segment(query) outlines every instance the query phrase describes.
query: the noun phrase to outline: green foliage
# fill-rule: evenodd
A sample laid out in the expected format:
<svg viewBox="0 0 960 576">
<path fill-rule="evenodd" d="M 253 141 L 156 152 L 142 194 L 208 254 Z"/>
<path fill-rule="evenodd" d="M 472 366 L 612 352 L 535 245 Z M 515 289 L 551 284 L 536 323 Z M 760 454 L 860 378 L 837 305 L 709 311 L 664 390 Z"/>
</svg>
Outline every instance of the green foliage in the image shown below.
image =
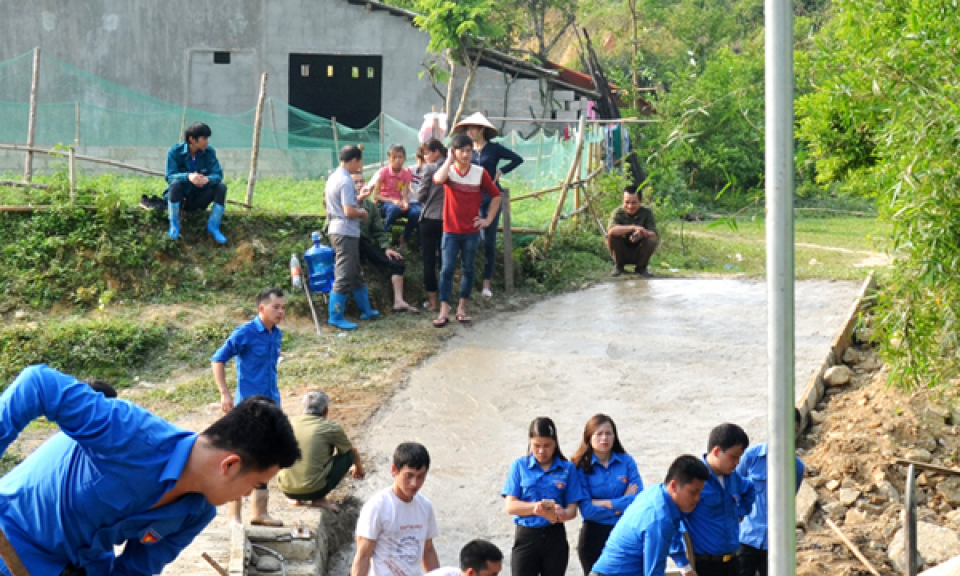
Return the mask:
<svg viewBox="0 0 960 576">
<path fill-rule="evenodd" d="M 960 273 L 960 201 L 956 195 L 960 162 L 954 152 L 960 143 L 960 114 L 957 107 L 960 83 L 956 41 L 960 34 L 960 14 L 955 3 L 941 1 L 919 2 L 903 0 L 838 0 L 833 4 L 834 19 L 824 28 L 803 70 L 812 92 L 798 103 L 802 136 L 811 142 L 811 160 L 815 162 L 821 179 L 867 194 L 877 194 L 880 213 L 893 224 L 892 250 L 900 257 L 877 298 L 876 337 L 886 360 L 892 365 L 891 381 L 905 387 L 945 385 L 960 374 L 957 350 L 960 285 L 955 281 Z"/>
<path fill-rule="evenodd" d="M 126 380 L 126 371 L 144 364 L 158 349 L 166 347 L 167 331 L 163 324 L 115 319 L 95 319 L 74 318 L 59 322 L 40 325 L 16 325 L 0 328 L 0 382 L 8 382 L 26 366 L 31 364 L 44 363 L 64 372 L 81 376 Z"/>
<path fill-rule="evenodd" d="M 432 37 L 427 49 L 438 54 L 447 52 L 456 59 L 460 58 L 461 47 L 466 38 L 473 36 L 494 38 L 503 34 L 503 29 L 492 22 L 491 15 L 496 5 L 492 0 L 417 0 L 417 10 L 420 15 L 415 18 L 414 23 Z"/>
</svg>

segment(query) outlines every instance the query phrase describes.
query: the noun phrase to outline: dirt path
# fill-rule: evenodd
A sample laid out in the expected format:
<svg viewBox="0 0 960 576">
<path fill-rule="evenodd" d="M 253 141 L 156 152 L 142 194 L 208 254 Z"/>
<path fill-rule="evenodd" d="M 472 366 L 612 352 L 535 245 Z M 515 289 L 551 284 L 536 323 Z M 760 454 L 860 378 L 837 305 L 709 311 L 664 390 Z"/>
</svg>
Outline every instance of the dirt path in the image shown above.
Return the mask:
<svg viewBox="0 0 960 576">
<path fill-rule="evenodd" d="M 361 501 L 390 482 L 389 457 L 398 441 L 422 441 L 431 451 L 433 466 L 423 491 L 436 507 L 441 534 L 436 543 L 442 565 L 455 565 L 460 546 L 474 536 L 492 539 L 509 555 L 513 527 L 499 496 L 510 461 L 526 452 L 526 428 L 534 416 L 551 415 L 559 428 L 562 449 L 568 454 L 576 448 L 584 422 L 597 411 L 610 414 L 618 423 L 624 445 L 637 459 L 645 485 L 659 482 L 673 458 L 682 453 L 702 454 L 710 428 L 727 420 L 743 425 L 754 441 L 764 441 L 766 425 L 766 288 L 762 282 L 720 279 L 639 281 L 628 279 L 553 298 L 514 314 L 502 316 L 460 332 L 443 351 L 413 373 L 407 386 L 398 392 L 371 421 L 359 443 L 371 465 L 368 479 L 355 487 Z M 796 284 L 796 390 L 802 390 L 826 352 L 859 288 L 855 283 L 817 281 Z M 344 550 L 334 562 L 332 574 L 347 574 L 353 550 Z M 575 543 L 579 522 L 568 525 L 568 537 Z M 579 574 L 580 568 L 573 560 L 567 573 Z"/>
<path fill-rule="evenodd" d="M 800 247 L 849 254 L 861 255 L 864 258 L 852 265 L 857 268 L 867 268 L 884 267 L 890 265 L 893 261 L 889 254 L 865 250 L 858 250 L 826 245 L 803 242 L 794 242 L 795 247 Z M 722 240 L 728 237 L 716 235 L 701 231 L 688 229 L 684 233 L 698 238 L 717 239 Z M 765 239 L 754 239 L 747 237 L 741 237 L 741 240 L 761 244 L 765 244 Z"/>
</svg>

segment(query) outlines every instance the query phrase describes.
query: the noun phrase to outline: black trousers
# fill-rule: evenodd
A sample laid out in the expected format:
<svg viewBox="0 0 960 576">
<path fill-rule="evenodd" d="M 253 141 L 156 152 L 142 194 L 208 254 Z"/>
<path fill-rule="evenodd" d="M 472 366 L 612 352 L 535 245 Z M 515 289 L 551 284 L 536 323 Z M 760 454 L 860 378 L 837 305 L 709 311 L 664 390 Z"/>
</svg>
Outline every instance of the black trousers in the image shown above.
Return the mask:
<svg viewBox="0 0 960 576">
<path fill-rule="evenodd" d="M 608 237 L 608 247 L 618 269 L 623 269 L 625 265 L 634 264 L 638 272 L 646 268 L 651 257 L 658 245 L 658 239 L 644 239 L 638 242 L 631 242 L 626 236 L 611 236 Z"/>
<path fill-rule="evenodd" d="M 739 576 L 767 576 L 768 572 L 768 551 L 750 546 L 742 543 L 738 553 L 740 561 L 740 568 Z"/>
<path fill-rule="evenodd" d="M 212 203 L 225 205 L 227 186 L 221 182 L 215 185 L 208 185 L 202 188 L 198 188 L 188 181 L 184 182 L 177 181 L 170 185 L 167 192 L 168 201 L 175 203 L 182 202 L 181 209 L 188 212 L 206 209 Z"/>
<path fill-rule="evenodd" d="M 511 570 L 513 576 L 564 576 L 567 567 L 569 556 L 569 546 L 566 539 L 566 532 L 563 524 L 559 523 L 542 528 L 528 528 L 517 525 L 514 545 L 512 549 Z"/>
<path fill-rule="evenodd" d="M 581 528 L 577 548 L 578 556 L 585 576 L 589 576 L 593 566 L 599 558 L 606 543 L 608 537 L 614 526 L 588 521 L 584 521 Z"/>
<path fill-rule="evenodd" d="M 442 220 L 437 220 L 424 218 L 420 222 L 419 227 L 425 291 L 430 292 L 438 292 L 437 269 L 442 268 L 441 247 L 443 232 Z"/>
<path fill-rule="evenodd" d="M 361 237 L 359 241 L 359 253 L 361 262 L 367 262 L 379 268 L 386 270 L 392 276 L 403 276 L 405 269 L 405 265 L 403 260 L 393 260 L 386 255 L 385 250 Z"/>
<path fill-rule="evenodd" d="M 723 562 L 717 559 L 709 559 L 700 555 L 695 556 L 696 561 L 695 570 L 698 576 L 739 576 L 739 563 L 738 558 L 735 554 L 728 562 Z"/>
</svg>

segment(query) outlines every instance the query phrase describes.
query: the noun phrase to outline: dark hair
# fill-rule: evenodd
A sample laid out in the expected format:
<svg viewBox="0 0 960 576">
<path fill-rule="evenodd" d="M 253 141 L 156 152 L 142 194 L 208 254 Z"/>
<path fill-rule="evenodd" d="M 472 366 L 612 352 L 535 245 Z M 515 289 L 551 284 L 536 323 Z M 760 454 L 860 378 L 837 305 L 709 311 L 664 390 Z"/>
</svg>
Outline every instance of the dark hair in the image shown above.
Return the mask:
<svg viewBox="0 0 960 576">
<path fill-rule="evenodd" d="M 339 155 L 339 161 L 342 163 L 347 163 L 363 157 L 363 151 L 360 147 L 352 145 L 348 145 L 341 148 Z"/>
<path fill-rule="evenodd" d="M 695 480 L 709 481 L 710 473 L 707 467 L 702 460 L 690 455 L 683 455 L 674 460 L 669 468 L 664 483 L 667 484 L 673 480 L 676 480 L 679 486 L 683 486 Z"/>
<path fill-rule="evenodd" d="M 415 153 L 416 158 L 421 161 L 425 161 L 425 154 L 427 149 L 425 144 L 421 143 L 418 147 Z"/>
<path fill-rule="evenodd" d="M 84 380 L 84 383 L 88 384 L 92 389 L 103 394 L 106 398 L 117 398 L 118 396 L 117 391 L 108 382 L 94 378 Z"/>
<path fill-rule="evenodd" d="M 531 422 L 527 437 L 531 439 L 537 437 L 553 439 L 556 444 L 554 455 L 563 461 L 568 459 L 562 454 L 559 443 L 556 426 L 550 417 L 538 417 Z M 530 454 L 529 443 L 528 444 L 528 454 Z"/>
<path fill-rule="evenodd" d="M 405 147 L 401 144 L 391 144 L 388 149 L 388 157 L 398 153 L 406 157 L 406 151 Z"/>
<path fill-rule="evenodd" d="M 202 137 L 206 137 L 208 138 L 212 136 L 212 132 L 209 126 L 203 123 L 198 122 L 190 124 L 185 130 L 184 135 L 184 140 L 188 143 L 191 139 L 198 139 Z"/>
<path fill-rule="evenodd" d="M 238 454 L 243 462 L 242 469 L 263 471 L 275 466 L 282 468 L 288 468 L 301 458 L 301 453 L 290 422 L 278 404 L 264 396 L 257 395 L 246 398 L 225 415 L 205 430 L 201 435 L 208 439 L 213 447 Z"/>
<path fill-rule="evenodd" d="M 718 447 L 724 452 L 735 446 L 742 446 L 745 450 L 749 445 L 749 439 L 746 433 L 742 428 L 735 424 L 729 423 L 724 423 L 714 428 L 709 434 L 707 452 L 711 452 L 714 447 Z"/>
<path fill-rule="evenodd" d="M 425 151 L 428 150 L 434 152 L 440 152 L 442 156 L 447 154 L 447 150 L 440 139 L 432 138 L 426 142 L 423 146 Z"/>
<path fill-rule="evenodd" d="M 610 416 L 603 414 L 596 414 L 586 423 L 581 444 L 570 460 L 587 474 L 593 473 L 593 461 L 594 451 L 591 442 L 591 438 L 596 432 L 598 428 L 604 424 L 610 424 L 614 434 L 614 440 L 611 451 L 617 453 L 624 453 L 626 452 L 621 443 L 618 431 L 616 425 Z"/>
<path fill-rule="evenodd" d="M 480 539 L 476 539 L 467 543 L 460 551 L 460 565 L 461 571 L 466 571 L 471 568 L 478 573 L 487 568 L 488 563 L 493 562 L 501 562 L 503 559 L 503 555 L 500 549 L 495 545 L 488 541 Z"/>
<path fill-rule="evenodd" d="M 283 298 L 284 296 L 283 292 L 279 289 L 275 288 L 271 288 L 262 291 L 258 294 L 256 298 L 256 302 L 257 306 L 267 301 L 269 301 L 272 296 L 276 296 L 278 298 Z"/>
<path fill-rule="evenodd" d="M 393 457 L 393 466 L 399 471 L 406 466 L 416 470 L 423 468 L 429 469 L 430 463 L 430 457 L 428 451 L 422 444 L 414 442 L 405 442 L 396 447 Z"/>
<path fill-rule="evenodd" d="M 463 133 L 457 133 L 452 137 L 450 147 L 453 149 L 460 149 L 473 146 L 473 139 L 467 135 Z"/>
<path fill-rule="evenodd" d="M 624 185 L 623 193 L 633 195 L 637 195 L 639 201 L 643 199 L 643 193 L 642 189 L 638 186 L 632 184 Z"/>
</svg>

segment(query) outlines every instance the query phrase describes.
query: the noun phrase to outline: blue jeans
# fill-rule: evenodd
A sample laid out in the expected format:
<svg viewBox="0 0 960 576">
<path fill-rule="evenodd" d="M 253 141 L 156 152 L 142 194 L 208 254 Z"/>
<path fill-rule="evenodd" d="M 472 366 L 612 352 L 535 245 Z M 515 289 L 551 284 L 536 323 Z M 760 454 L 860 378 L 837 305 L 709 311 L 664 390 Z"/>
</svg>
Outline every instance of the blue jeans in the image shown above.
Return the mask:
<svg viewBox="0 0 960 576">
<path fill-rule="evenodd" d="M 485 260 L 483 274 L 483 279 L 488 280 L 492 278 L 496 261 L 497 232 L 502 211 L 502 204 L 496 216 L 490 226 L 484 229 L 480 232 L 484 248 L 484 256 Z M 485 219 L 489 213 L 489 209 L 492 198 L 485 194 L 480 209 L 480 216 Z"/>
<path fill-rule="evenodd" d="M 475 257 L 480 238 L 480 233 L 466 234 L 453 234 L 444 232 L 441 245 L 442 261 L 441 275 L 439 286 L 439 301 L 450 303 L 453 279 L 458 253 L 461 257 L 461 270 L 460 299 L 470 299 L 475 273 Z"/>
<path fill-rule="evenodd" d="M 421 204 L 417 203 L 411 203 L 406 211 L 402 210 L 398 205 L 390 202 L 384 202 L 381 209 L 384 219 L 384 228 L 389 232 L 392 228 L 393 224 L 402 216 L 407 216 L 407 222 L 401 237 L 405 240 L 409 240 L 417 227 L 422 208 Z"/>
</svg>

